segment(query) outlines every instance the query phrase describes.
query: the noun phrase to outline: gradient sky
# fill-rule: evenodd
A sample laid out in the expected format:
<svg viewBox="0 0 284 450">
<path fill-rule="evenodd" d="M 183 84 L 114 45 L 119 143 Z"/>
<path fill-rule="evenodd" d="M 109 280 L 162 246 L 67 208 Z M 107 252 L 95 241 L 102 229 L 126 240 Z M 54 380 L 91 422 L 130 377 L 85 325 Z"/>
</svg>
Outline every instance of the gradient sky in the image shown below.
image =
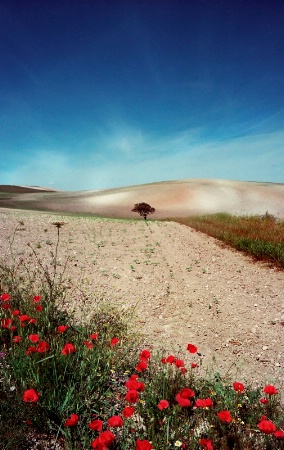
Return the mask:
<svg viewBox="0 0 284 450">
<path fill-rule="evenodd" d="M 0 0 L 0 184 L 38 185 L 66 190 L 93 190 L 153 182 L 191 178 L 216 178 L 236 180 L 284 182 L 284 0 L 26 0 Z"/>
</svg>

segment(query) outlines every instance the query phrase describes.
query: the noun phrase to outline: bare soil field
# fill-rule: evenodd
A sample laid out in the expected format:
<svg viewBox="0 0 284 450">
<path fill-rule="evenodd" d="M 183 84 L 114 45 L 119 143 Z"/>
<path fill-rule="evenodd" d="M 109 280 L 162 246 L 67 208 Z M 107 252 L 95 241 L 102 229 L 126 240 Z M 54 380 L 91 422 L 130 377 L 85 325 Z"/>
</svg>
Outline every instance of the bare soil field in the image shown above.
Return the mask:
<svg viewBox="0 0 284 450">
<path fill-rule="evenodd" d="M 50 266 L 50 251 L 56 249 L 57 229 L 52 223 L 59 220 L 66 222 L 60 231 L 58 269 L 62 270 L 68 257 L 66 275 L 68 282 L 68 288 L 63 307 L 74 312 L 78 320 L 89 321 L 96 307 L 98 298 L 104 298 L 108 303 L 133 311 L 133 325 L 142 333 L 147 344 L 155 349 L 181 356 L 187 363 L 198 362 L 197 373 L 204 374 L 207 369 L 230 375 L 234 380 L 260 385 L 273 382 L 284 394 L 284 272 L 264 264 L 254 262 L 251 258 L 226 247 L 213 238 L 208 237 L 188 227 L 171 222 L 70 217 L 42 213 L 24 212 L 0 209 L 0 256 L 7 264 L 12 260 L 8 240 L 21 220 L 23 223 L 15 234 L 13 246 L 17 261 L 21 258 L 31 267 L 36 264 L 27 243 L 31 243 L 43 265 Z M 185 350 L 188 343 L 195 343 L 202 356 L 191 355 Z"/>
</svg>

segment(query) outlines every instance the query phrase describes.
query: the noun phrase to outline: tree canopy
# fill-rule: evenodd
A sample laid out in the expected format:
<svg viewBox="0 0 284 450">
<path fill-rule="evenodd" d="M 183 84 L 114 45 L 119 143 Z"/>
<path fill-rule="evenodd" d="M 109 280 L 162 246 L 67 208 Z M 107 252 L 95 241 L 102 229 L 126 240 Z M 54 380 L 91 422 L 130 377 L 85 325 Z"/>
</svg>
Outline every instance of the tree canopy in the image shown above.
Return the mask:
<svg viewBox="0 0 284 450">
<path fill-rule="evenodd" d="M 139 203 L 135 204 L 133 209 L 132 210 L 133 212 L 137 212 L 141 215 L 139 216 L 143 216 L 146 221 L 149 214 L 153 214 L 155 212 L 155 208 L 152 207 L 148 204 L 144 202 L 141 203 Z"/>
</svg>

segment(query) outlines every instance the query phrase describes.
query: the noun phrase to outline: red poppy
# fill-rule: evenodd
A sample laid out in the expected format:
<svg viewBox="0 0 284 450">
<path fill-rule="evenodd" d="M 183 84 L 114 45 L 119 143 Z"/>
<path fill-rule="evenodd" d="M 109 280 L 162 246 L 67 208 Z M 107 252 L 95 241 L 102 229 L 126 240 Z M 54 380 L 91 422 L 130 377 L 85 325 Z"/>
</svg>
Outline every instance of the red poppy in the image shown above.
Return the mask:
<svg viewBox="0 0 284 450">
<path fill-rule="evenodd" d="M 191 368 L 196 368 L 197 367 L 197 363 L 191 363 Z"/>
<path fill-rule="evenodd" d="M 213 406 L 213 402 L 211 398 L 207 398 L 205 399 L 197 399 L 195 403 L 195 406 L 198 407 L 205 408 Z"/>
<path fill-rule="evenodd" d="M 284 431 L 282 430 L 277 430 L 279 431 L 276 431 L 272 434 L 277 438 L 279 438 L 284 439 Z"/>
<path fill-rule="evenodd" d="M 67 355 L 75 352 L 76 350 L 73 344 L 71 343 L 66 343 L 63 348 L 61 353 L 64 355 Z"/>
<path fill-rule="evenodd" d="M 92 441 L 91 446 L 93 449 L 100 450 L 108 450 L 108 449 L 105 445 L 101 444 L 100 445 L 99 438 L 97 438 Z"/>
<path fill-rule="evenodd" d="M 234 382 L 233 384 L 233 388 L 236 392 L 241 393 L 243 392 L 245 388 L 243 384 L 238 382 Z"/>
<path fill-rule="evenodd" d="M 24 402 L 29 402 L 34 403 L 38 401 L 39 399 L 39 393 L 35 393 L 37 392 L 33 389 L 29 389 L 24 392 L 23 397 Z"/>
<path fill-rule="evenodd" d="M 40 301 L 42 298 L 42 296 L 38 295 L 33 297 L 33 302 L 36 303 L 40 302 Z"/>
<path fill-rule="evenodd" d="M 135 402 L 136 404 L 139 398 L 139 395 L 137 391 L 135 390 L 129 390 L 126 395 L 125 398 L 127 402 L 135 404 Z"/>
<path fill-rule="evenodd" d="M 93 347 L 93 346 L 92 342 L 88 341 L 85 341 L 83 342 L 85 346 L 89 349 L 92 349 Z"/>
<path fill-rule="evenodd" d="M 276 388 L 272 385 L 266 385 L 263 390 L 266 394 L 270 395 L 274 395 L 279 393 L 278 392 Z"/>
<path fill-rule="evenodd" d="M 3 303 L 2 308 L 5 310 L 7 310 L 11 308 L 9 303 Z"/>
<path fill-rule="evenodd" d="M 178 369 L 179 368 L 184 367 L 184 361 L 179 359 L 177 359 L 174 363 Z"/>
<path fill-rule="evenodd" d="M 182 398 L 190 398 L 195 396 L 195 394 L 191 389 L 187 388 L 183 388 L 182 390 L 181 388 L 180 394 Z"/>
<path fill-rule="evenodd" d="M 12 323 L 12 320 L 10 319 L 3 318 L 1 322 L 2 329 L 3 328 L 9 329 Z"/>
<path fill-rule="evenodd" d="M 113 433 L 107 430 L 105 431 L 104 431 L 99 435 L 97 439 L 98 439 L 99 444 L 104 445 L 102 446 L 107 446 L 107 447 L 111 445 L 111 444 L 115 439 L 115 437 Z"/>
<path fill-rule="evenodd" d="M 12 310 L 12 315 L 16 316 L 20 315 L 20 310 L 14 310 L 13 312 Z"/>
<path fill-rule="evenodd" d="M 108 425 L 111 427 L 122 427 L 123 425 L 123 420 L 120 416 L 116 415 L 113 416 L 108 419 Z"/>
<path fill-rule="evenodd" d="M 29 340 L 34 343 L 35 343 L 39 341 L 39 335 L 37 334 L 32 334 L 30 335 L 29 336 Z"/>
<path fill-rule="evenodd" d="M 146 361 L 140 361 L 136 367 L 134 368 L 139 372 L 141 372 L 147 369 L 148 367 L 148 365 Z"/>
<path fill-rule="evenodd" d="M 90 335 L 90 339 L 95 340 L 98 338 L 98 333 L 94 333 Z"/>
<path fill-rule="evenodd" d="M 22 339 L 22 337 L 20 336 L 14 336 L 13 341 L 14 342 L 20 342 Z"/>
<path fill-rule="evenodd" d="M 187 388 L 183 388 L 176 396 L 176 401 L 178 402 L 180 406 L 185 407 L 190 406 L 190 402 L 189 398 L 194 397 L 195 395 L 195 394 L 192 390 Z"/>
<path fill-rule="evenodd" d="M 130 390 L 135 390 L 139 392 L 143 392 L 145 389 L 145 384 L 142 382 L 137 381 L 137 379 L 135 378 L 130 378 L 125 384 L 126 387 Z"/>
<path fill-rule="evenodd" d="M 158 409 L 161 410 L 165 409 L 169 407 L 169 404 L 167 400 L 161 400 L 158 405 Z"/>
<path fill-rule="evenodd" d="M 111 343 L 111 347 L 115 346 L 119 341 L 119 339 L 115 337 L 113 339 L 112 337 Z"/>
<path fill-rule="evenodd" d="M 128 418 L 132 416 L 134 412 L 135 408 L 133 407 L 127 406 L 123 409 L 122 413 L 123 417 Z"/>
<path fill-rule="evenodd" d="M 30 320 L 30 317 L 27 315 L 21 315 L 20 314 L 19 319 L 21 322 L 25 322 Z"/>
<path fill-rule="evenodd" d="M 217 413 L 217 414 L 220 420 L 224 422 L 230 423 L 232 420 L 232 418 L 230 412 L 226 410 L 223 410 Z"/>
<path fill-rule="evenodd" d="M 152 450 L 154 448 L 151 443 L 147 440 L 136 440 L 136 445 L 135 450 Z"/>
<path fill-rule="evenodd" d="M 78 422 L 79 418 L 77 414 L 71 414 L 70 418 L 69 418 L 65 421 L 64 426 L 69 427 L 76 426 Z"/>
<path fill-rule="evenodd" d="M 166 362 L 170 364 L 172 364 L 175 360 L 175 356 L 171 355 L 170 355 L 166 358 Z"/>
<path fill-rule="evenodd" d="M 43 310 L 43 306 L 38 304 L 37 306 L 36 304 L 36 310 L 38 311 L 42 311 Z"/>
<path fill-rule="evenodd" d="M 92 421 L 89 424 L 89 428 L 94 431 L 99 431 L 99 432 L 101 431 L 103 426 L 103 422 L 100 420 L 97 419 Z"/>
<path fill-rule="evenodd" d="M 31 324 L 35 324 L 36 323 L 36 319 L 32 318 L 31 318 L 28 323 Z"/>
<path fill-rule="evenodd" d="M 10 300 L 10 295 L 6 293 L 4 293 L 0 296 L 0 300 L 5 301 L 3 302 L 8 301 Z"/>
<path fill-rule="evenodd" d="M 66 331 L 68 329 L 68 325 L 61 325 L 57 327 L 57 331 L 58 333 L 62 333 Z"/>
<path fill-rule="evenodd" d="M 144 349 L 140 354 L 140 358 L 145 359 L 149 359 L 151 356 L 150 352 L 146 349 Z"/>
<path fill-rule="evenodd" d="M 188 344 L 187 346 L 187 350 L 191 353 L 192 353 L 192 354 L 197 352 L 197 348 L 196 346 L 192 344 Z"/>
<path fill-rule="evenodd" d="M 263 404 L 268 404 L 268 402 L 269 402 L 267 398 L 260 398 L 259 402 Z"/>
<path fill-rule="evenodd" d="M 259 424 L 257 425 L 260 430 L 261 431 L 266 434 L 271 434 L 275 432 L 276 432 L 277 428 L 275 425 L 275 424 L 268 420 L 261 420 Z"/>
<path fill-rule="evenodd" d="M 180 371 L 182 374 L 186 374 L 187 373 L 187 369 L 184 367 L 180 367 Z"/>
<path fill-rule="evenodd" d="M 43 341 L 41 341 L 38 343 L 38 347 L 37 350 L 39 353 L 43 353 L 49 351 L 50 348 L 47 342 Z"/>
<path fill-rule="evenodd" d="M 26 352 L 26 356 L 27 354 L 28 356 L 32 353 L 33 353 L 37 352 L 37 348 L 35 346 L 32 346 L 28 347 L 28 348 Z"/>
<path fill-rule="evenodd" d="M 165 357 L 161 359 L 161 363 L 164 364 L 168 363 L 167 362 L 166 358 Z"/>
<path fill-rule="evenodd" d="M 213 450 L 213 448 L 212 441 L 210 439 L 202 438 L 199 442 L 202 447 L 207 450 Z"/>
</svg>

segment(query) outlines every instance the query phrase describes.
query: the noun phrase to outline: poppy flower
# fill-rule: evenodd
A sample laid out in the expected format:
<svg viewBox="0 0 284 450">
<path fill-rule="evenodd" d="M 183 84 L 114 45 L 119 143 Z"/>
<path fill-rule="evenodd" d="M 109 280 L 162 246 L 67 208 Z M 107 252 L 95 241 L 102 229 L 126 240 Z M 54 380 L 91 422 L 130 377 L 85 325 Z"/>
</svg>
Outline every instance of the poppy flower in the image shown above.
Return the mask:
<svg viewBox="0 0 284 450">
<path fill-rule="evenodd" d="M 38 347 L 37 350 L 39 353 L 43 353 L 49 351 L 50 348 L 47 342 L 43 341 L 41 341 L 38 343 Z"/>
<path fill-rule="evenodd" d="M 76 350 L 73 344 L 71 343 L 66 343 L 63 348 L 61 353 L 64 355 L 67 355 L 75 352 Z"/>
<path fill-rule="evenodd" d="M 184 367 L 184 361 L 179 359 L 175 360 L 177 361 L 174 361 L 175 366 L 178 368 Z"/>
<path fill-rule="evenodd" d="M 6 293 L 4 293 L 0 296 L 0 300 L 5 301 L 3 302 L 8 301 L 10 300 L 10 295 Z"/>
<path fill-rule="evenodd" d="M 266 394 L 270 395 L 274 395 L 279 393 L 278 392 L 276 388 L 272 385 L 266 385 L 263 390 Z"/>
<path fill-rule="evenodd" d="M 95 340 L 98 338 L 98 333 L 94 333 L 90 335 L 90 339 Z"/>
<path fill-rule="evenodd" d="M 31 324 L 35 324 L 36 323 L 36 319 L 32 318 L 31 318 L 28 323 Z"/>
<path fill-rule="evenodd" d="M 111 427 L 122 427 L 123 425 L 123 420 L 120 416 L 116 415 L 113 416 L 108 419 L 108 425 Z"/>
<path fill-rule="evenodd" d="M 85 341 L 83 342 L 85 346 L 89 349 L 92 349 L 93 347 L 93 346 L 92 342 L 88 341 Z"/>
<path fill-rule="evenodd" d="M 272 434 L 277 438 L 279 438 L 284 439 L 284 431 L 282 430 L 277 430 L 279 431 L 276 431 Z"/>
<path fill-rule="evenodd" d="M 140 361 L 136 367 L 134 368 L 139 372 L 141 372 L 147 369 L 148 367 L 148 365 L 146 361 Z"/>
<path fill-rule="evenodd" d="M 69 418 L 65 421 L 64 426 L 69 427 L 76 426 L 78 422 L 79 418 L 77 414 L 71 414 L 70 418 Z"/>
<path fill-rule="evenodd" d="M 191 389 L 187 388 L 183 388 L 182 390 L 181 388 L 180 394 L 182 398 L 190 398 L 195 396 L 195 394 Z"/>
<path fill-rule="evenodd" d="M 30 335 L 29 336 L 29 340 L 34 343 L 35 343 L 39 341 L 39 335 L 37 334 L 32 334 Z"/>
<path fill-rule="evenodd" d="M 183 388 L 176 396 L 176 401 L 178 402 L 180 406 L 185 407 L 190 406 L 190 402 L 189 398 L 194 397 L 195 393 L 191 390 L 187 388 Z"/>
<path fill-rule="evenodd" d="M 268 420 L 261 420 L 259 424 L 257 425 L 260 430 L 261 431 L 266 434 L 271 434 L 277 431 L 277 426 L 276 428 L 275 424 Z"/>
<path fill-rule="evenodd" d="M 42 296 L 38 295 L 33 297 L 33 302 L 36 303 L 40 302 L 40 301 L 42 298 Z"/>
<path fill-rule="evenodd" d="M 212 441 L 210 439 L 202 438 L 199 442 L 202 447 L 207 450 L 213 450 L 213 448 Z"/>
<path fill-rule="evenodd" d="M 105 431 L 104 431 L 98 436 L 98 440 L 100 444 L 105 446 L 109 447 L 111 444 L 115 439 L 115 437 L 113 433 L 107 430 Z"/>
<path fill-rule="evenodd" d="M 14 310 L 13 312 L 12 310 L 12 315 L 16 316 L 20 315 L 20 310 Z"/>
<path fill-rule="evenodd" d="M 232 420 L 232 418 L 230 412 L 226 410 L 223 410 L 217 413 L 217 414 L 220 420 L 224 422 L 230 423 Z"/>
<path fill-rule="evenodd" d="M 187 373 L 187 369 L 184 367 L 180 367 L 180 371 L 182 374 L 186 374 Z"/>
<path fill-rule="evenodd" d="M 151 356 L 150 352 L 146 349 L 144 349 L 140 354 L 140 358 L 145 359 L 149 359 Z"/>
<path fill-rule="evenodd" d="M 68 329 L 68 325 L 61 325 L 57 327 L 57 331 L 58 333 L 62 333 L 66 331 Z"/>
<path fill-rule="evenodd" d="M 13 341 L 14 342 L 20 342 L 22 339 L 22 337 L 20 336 L 14 336 Z"/>
<path fill-rule="evenodd" d="M 21 315 L 20 314 L 19 319 L 21 322 L 25 322 L 30 320 L 30 317 L 27 315 Z"/>
<path fill-rule="evenodd" d="M 147 440 L 136 440 L 136 445 L 135 450 L 152 450 L 154 448 L 151 443 Z"/>
<path fill-rule="evenodd" d="M 3 303 L 2 308 L 5 310 L 7 310 L 11 308 L 9 303 Z"/>
<path fill-rule="evenodd" d="M 167 362 L 166 358 L 165 357 L 161 359 L 161 363 L 164 364 L 168 363 Z"/>
<path fill-rule="evenodd" d="M 191 353 L 193 354 L 197 352 L 197 348 L 196 346 L 192 344 L 188 344 L 187 346 L 187 350 Z"/>
<path fill-rule="evenodd" d="M 213 406 L 213 402 L 211 398 L 207 398 L 205 399 L 197 399 L 195 403 L 195 406 L 198 407 L 205 408 Z"/>
<path fill-rule="evenodd" d="M 29 389 L 24 392 L 23 397 L 24 402 L 28 402 L 33 403 L 37 402 L 39 399 L 39 393 L 35 393 L 37 392 L 33 389 Z"/>
<path fill-rule="evenodd" d="M 269 402 L 267 398 L 260 398 L 259 402 L 263 404 L 268 404 L 268 402 Z"/>
<path fill-rule="evenodd" d="M 133 407 L 127 406 L 123 409 L 122 413 L 123 417 L 128 418 L 132 416 L 134 412 L 135 408 Z"/>
<path fill-rule="evenodd" d="M 169 407 L 169 404 L 167 400 L 161 400 L 158 405 L 158 409 L 161 410 L 165 409 Z"/>
<path fill-rule="evenodd" d="M 135 390 L 139 392 L 143 392 L 145 389 L 145 384 L 142 382 L 137 381 L 137 379 L 130 378 L 125 384 L 126 387 L 130 390 Z"/>
<path fill-rule="evenodd" d="M 234 382 L 233 384 L 233 388 L 236 392 L 241 393 L 245 390 L 243 389 L 245 389 L 243 384 L 238 382 Z"/>
<path fill-rule="evenodd" d="M 17 328 L 13 325 L 12 326 L 11 324 L 10 329 L 13 333 L 16 329 Z"/>
<path fill-rule="evenodd" d="M 91 421 L 88 426 L 89 426 L 90 429 L 94 431 L 99 431 L 99 432 L 101 431 L 103 426 L 103 422 L 100 420 L 96 419 L 96 420 Z"/>
<path fill-rule="evenodd" d="M 126 395 L 125 398 L 127 402 L 135 404 L 135 402 L 136 404 L 139 398 L 139 395 L 137 391 L 135 390 L 129 390 Z"/>
<path fill-rule="evenodd" d="M 33 353 L 37 352 L 37 348 L 35 346 L 32 346 L 28 347 L 28 348 L 26 352 L 26 356 L 27 354 L 28 356 L 32 353 Z"/>
<path fill-rule="evenodd" d="M 12 320 L 10 319 L 3 318 L 1 322 L 1 324 L 2 328 L 6 328 L 6 329 L 10 328 L 11 324 L 12 324 Z"/>
<path fill-rule="evenodd" d="M 119 339 L 115 337 L 113 339 L 112 337 L 111 343 L 111 347 L 115 346 L 119 341 Z"/>
<path fill-rule="evenodd" d="M 197 367 L 197 363 L 191 363 L 191 368 L 196 368 Z"/>
<path fill-rule="evenodd" d="M 36 306 L 36 310 L 38 311 L 42 311 L 43 310 L 43 306 L 38 304 Z"/>
<path fill-rule="evenodd" d="M 175 360 L 175 356 L 171 355 L 170 355 L 166 358 L 166 362 L 170 364 L 172 364 Z"/>
</svg>

